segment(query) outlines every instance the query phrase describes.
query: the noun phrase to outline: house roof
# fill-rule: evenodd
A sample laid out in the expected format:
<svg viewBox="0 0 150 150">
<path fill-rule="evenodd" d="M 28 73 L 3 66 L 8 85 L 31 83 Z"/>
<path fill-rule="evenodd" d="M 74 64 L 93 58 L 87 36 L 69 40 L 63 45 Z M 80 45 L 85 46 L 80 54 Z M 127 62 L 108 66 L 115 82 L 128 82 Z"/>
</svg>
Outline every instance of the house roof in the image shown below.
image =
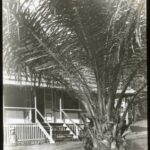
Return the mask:
<svg viewBox="0 0 150 150">
<path fill-rule="evenodd" d="M 35 86 L 38 86 L 39 83 L 37 82 L 33 83 L 35 82 L 31 79 L 31 77 L 26 78 L 25 75 L 22 74 L 20 78 L 16 78 L 18 77 L 14 74 L 9 75 L 5 72 L 3 72 L 3 84 L 6 85 L 11 85 L 26 86 L 33 86 L 35 83 Z M 52 85 L 48 85 L 46 80 L 43 78 L 42 77 L 40 84 L 41 87 L 46 87 L 59 88 L 63 88 L 63 86 L 60 86 L 60 84 L 56 82 L 55 81 Z"/>
<path fill-rule="evenodd" d="M 21 79 L 17 79 L 15 75 L 16 74 L 10 75 L 9 75 L 5 72 L 3 72 L 3 84 L 6 85 L 16 85 L 21 86 L 19 85 L 24 86 L 33 86 L 34 84 L 34 82 L 35 81 L 31 80 L 30 76 L 27 80 L 26 78 L 23 74 L 21 77 Z M 40 85 L 41 87 L 45 87 L 56 88 L 61 89 L 65 88 L 65 87 L 61 85 L 61 84 L 57 82 L 53 82 L 53 84 L 47 85 L 47 81 L 45 79 L 41 79 Z M 89 86 L 92 90 L 92 91 L 97 92 L 96 82 L 92 75 L 93 74 L 86 76 L 87 77 L 86 79 Z M 130 88 L 131 87 L 128 87 L 125 93 L 126 94 L 134 94 L 136 91 L 135 90 Z M 118 89 L 117 92 L 117 94 L 120 94 L 122 91 L 122 89 Z M 38 82 L 35 82 L 35 86 L 38 86 Z M 87 74 L 87 72 L 84 73 Z"/>
</svg>

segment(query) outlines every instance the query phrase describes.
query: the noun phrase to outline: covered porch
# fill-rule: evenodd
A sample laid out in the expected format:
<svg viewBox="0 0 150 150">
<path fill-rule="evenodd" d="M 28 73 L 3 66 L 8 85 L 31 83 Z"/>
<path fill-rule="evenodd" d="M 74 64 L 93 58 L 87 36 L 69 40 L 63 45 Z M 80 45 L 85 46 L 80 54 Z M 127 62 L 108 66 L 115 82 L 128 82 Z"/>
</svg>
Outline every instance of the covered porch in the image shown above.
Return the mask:
<svg viewBox="0 0 150 150">
<path fill-rule="evenodd" d="M 37 87 L 35 89 L 35 95 L 33 91 L 32 87 L 28 86 L 4 85 L 4 123 L 5 129 L 4 133 L 5 137 L 5 145 L 10 143 L 11 132 L 12 127 L 15 131 L 15 134 L 17 139 L 17 143 L 22 143 L 26 144 L 48 142 L 53 143 L 60 140 L 63 134 L 65 133 L 65 138 L 72 140 L 74 139 L 78 139 L 79 133 L 79 126 L 83 126 L 81 121 L 80 115 L 83 111 L 82 112 L 81 106 L 78 100 L 75 100 L 69 96 L 62 90 L 54 88 L 52 90 L 51 88 Z"/>
<path fill-rule="evenodd" d="M 60 89 L 43 88 L 37 87 L 35 90 L 35 95 L 33 95 L 33 91 L 32 87 L 28 86 L 5 85 L 4 85 L 4 123 L 8 124 L 11 123 L 30 123 L 35 122 L 36 118 L 35 113 L 33 109 L 37 108 L 46 120 L 50 123 L 58 123 L 62 122 L 62 119 L 66 119 L 64 121 L 67 123 L 71 122 L 66 118 L 64 118 L 63 112 L 65 111 L 72 120 L 76 123 L 81 123 L 80 115 L 81 111 L 82 113 L 83 107 L 80 102 L 76 99 L 74 99 L 70 96 L 64 91 Z"/>
</svg>

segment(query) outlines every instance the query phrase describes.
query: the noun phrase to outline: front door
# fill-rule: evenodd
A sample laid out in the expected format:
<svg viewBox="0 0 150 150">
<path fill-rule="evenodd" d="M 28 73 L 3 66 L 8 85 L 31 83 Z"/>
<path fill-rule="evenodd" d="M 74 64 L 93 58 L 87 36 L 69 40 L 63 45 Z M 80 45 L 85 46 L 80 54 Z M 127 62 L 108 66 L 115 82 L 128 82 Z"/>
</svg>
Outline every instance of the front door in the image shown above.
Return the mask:
<svg viewBox="0 0 150 150">
<path fill-rule="evenodd" d="M 53 101 L 52 96 L 50 92 L 45 91 L 44 93 L 44 97 L 45 111 L 45 119 L 49 122 L 51 123 L 54 122 L 53 106 Z"/>
</svg>

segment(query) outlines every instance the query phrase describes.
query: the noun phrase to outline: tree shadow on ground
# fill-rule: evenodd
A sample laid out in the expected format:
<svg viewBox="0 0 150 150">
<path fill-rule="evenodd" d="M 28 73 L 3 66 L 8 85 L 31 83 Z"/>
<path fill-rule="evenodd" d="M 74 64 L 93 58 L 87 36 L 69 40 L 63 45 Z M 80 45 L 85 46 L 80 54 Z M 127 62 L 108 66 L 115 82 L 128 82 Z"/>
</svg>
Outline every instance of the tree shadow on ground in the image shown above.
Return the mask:
<svg viewBox="0 0 150 150">
<path fill-rule="evenodd" d="M 132 126 L 130 127 L 132 132 L 138 132 L 147 131 L 147 127 L 142 127 L 136 126 Z"/>
</svg>

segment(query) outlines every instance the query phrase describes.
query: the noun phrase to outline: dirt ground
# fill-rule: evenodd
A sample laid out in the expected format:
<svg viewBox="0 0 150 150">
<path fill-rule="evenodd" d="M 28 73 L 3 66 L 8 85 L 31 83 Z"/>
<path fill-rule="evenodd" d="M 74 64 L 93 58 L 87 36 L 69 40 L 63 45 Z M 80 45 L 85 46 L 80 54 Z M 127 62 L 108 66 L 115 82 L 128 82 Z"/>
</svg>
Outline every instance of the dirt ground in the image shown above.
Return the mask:
<svg viewBox="0 0 150 150">
<path fill-rule="evenodd" d="M 5 145 L 4 150 L 84 150 L 82 146 L 82 142 L 76 141 L 74 142 L 68 142 L 53 144 L 44 144 L 38 145 L 22 146 L 6 146 Z"/>
<path fill-rule="evenodd" d="M 132 133 L 128 135 L 127 134 L 126 140 L 127 138 L 127 150 L 148 150 L 148 144 L 147 129 L 147 120 L 141 120 L 143 121 L 139 121 L 133 124 L 132 127 Z"/>
<path fill-rule="evenodd" d="M 147 135 L 144 135 L 133 139 L 127 140 L 127 150 L 148 150 L 148 142 Z"/>
<path fill-rule="evenodd" d="M 133 126 L 138 126 L 147 128 L 147 124 L 148 124 L 147 120 L 141 120 L 143 121 L 138 121 L 133 124 Z"/>
<path fill-rule="evenodd" d="M 62 143 L 52 144 L 44 144 L 38 145 L 22 146 L 5 146 L 4 150 L 84 150 L 82 142 L 77 141 L 75 142 Z M 145 135 L 141 136 L 143 135 L 140 136 L 135 138 L 129 139 L 127 141 L 127 145 L 126 150 L 148 150 L 147 135 Z"/>
</svg>

